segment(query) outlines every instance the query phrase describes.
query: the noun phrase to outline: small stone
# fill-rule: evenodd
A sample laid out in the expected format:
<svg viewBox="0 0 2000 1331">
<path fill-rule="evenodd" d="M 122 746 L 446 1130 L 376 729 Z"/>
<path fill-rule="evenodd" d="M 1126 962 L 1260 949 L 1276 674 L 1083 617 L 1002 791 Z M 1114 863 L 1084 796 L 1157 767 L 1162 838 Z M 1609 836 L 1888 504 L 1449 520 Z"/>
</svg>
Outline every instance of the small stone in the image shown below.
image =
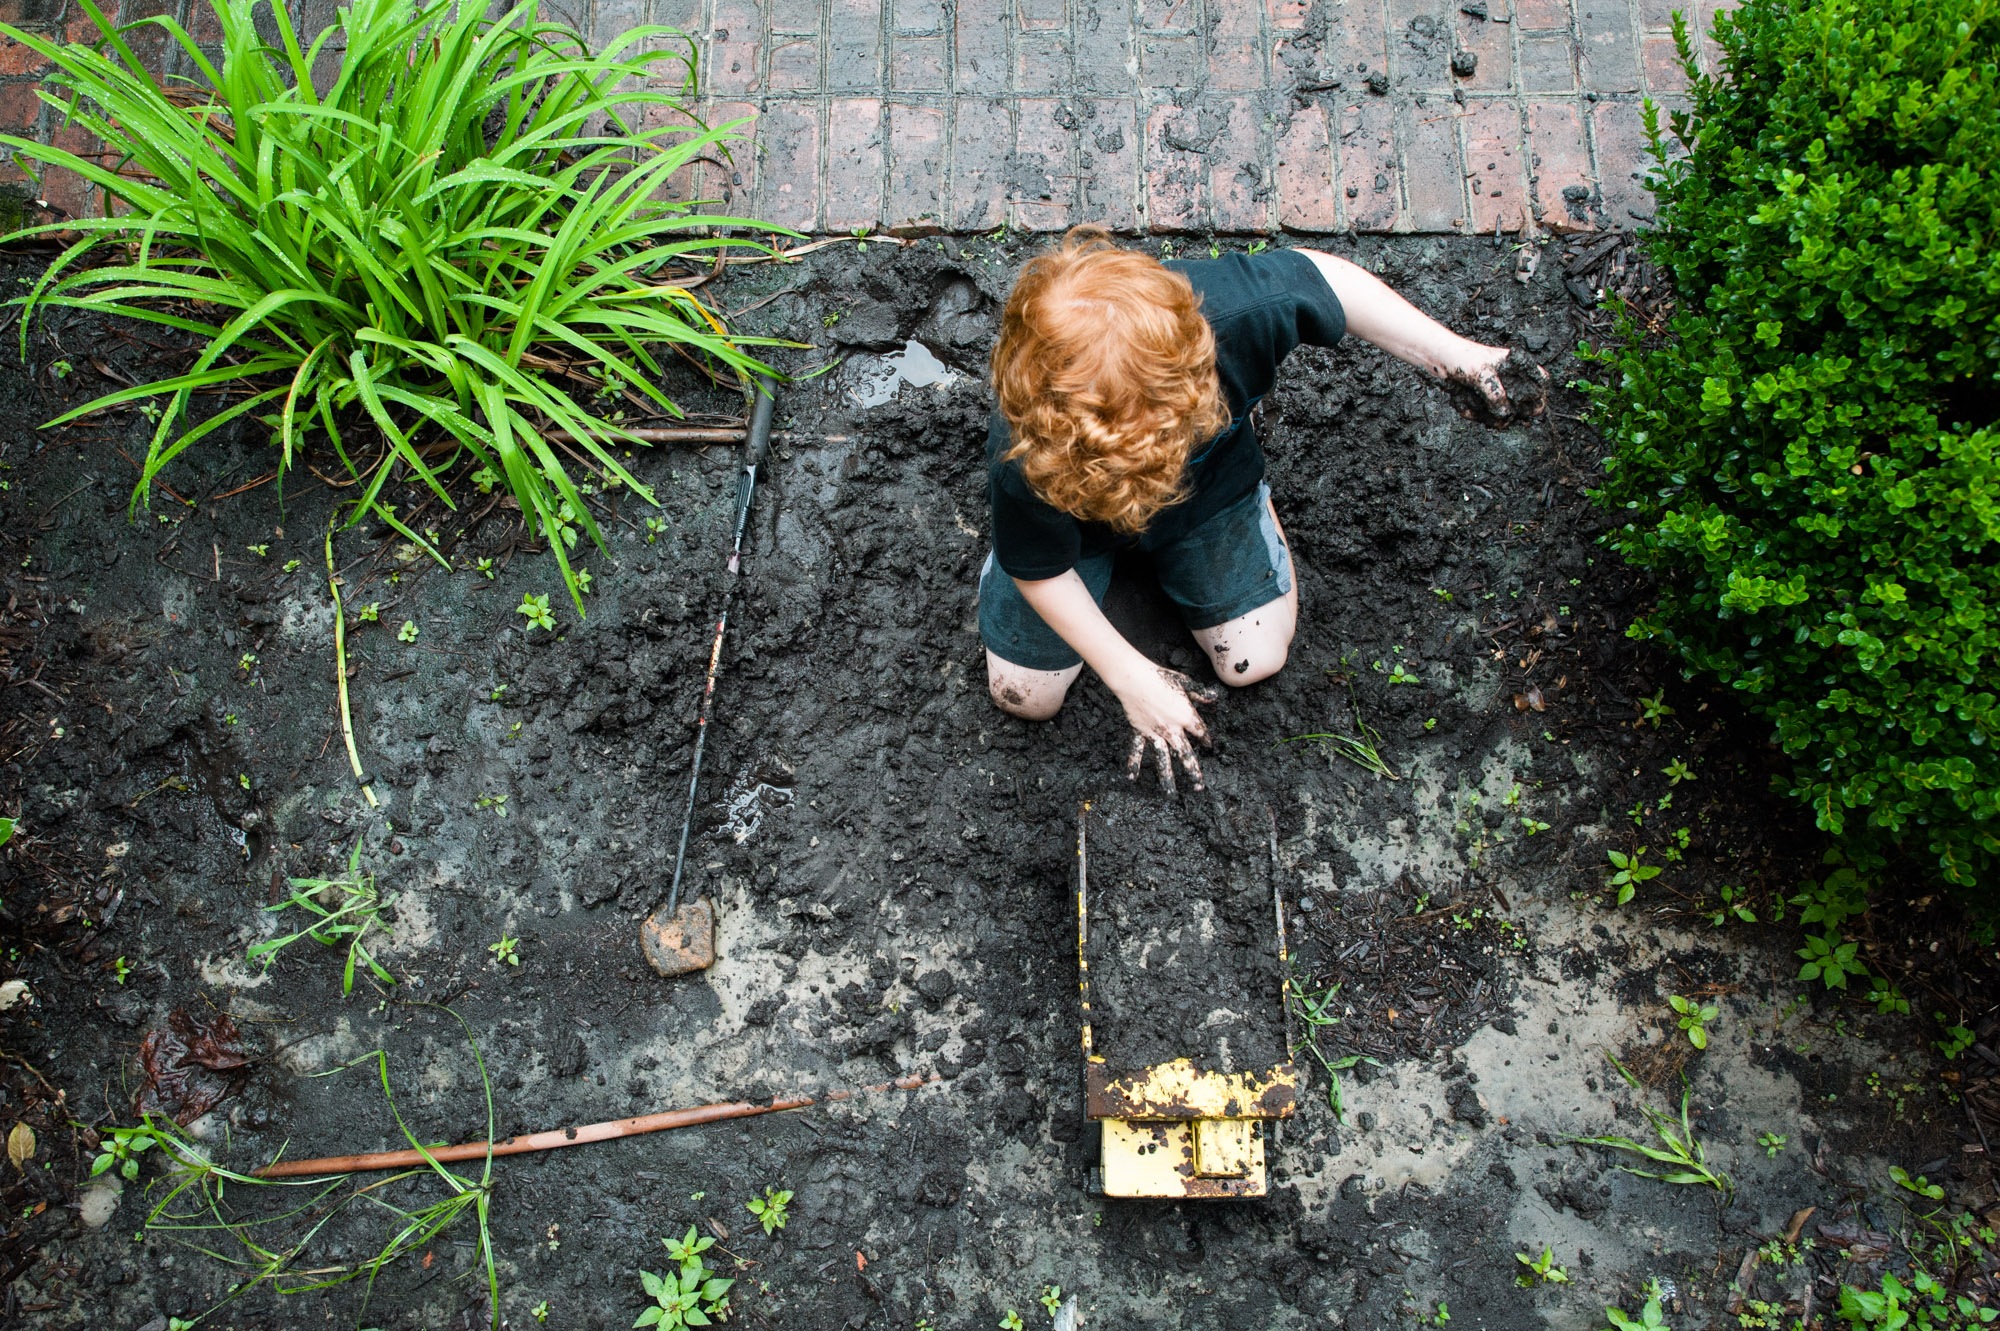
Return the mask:
<svg viewBox="0 0 2000 1331">
<path fill-rule="evenodd" d="M 1478 58 L 1476 53 L 1469 51 L 1460 51 L 1453 56 L 1451 67 L 1454 74 L 1462 78 L 1472 77 L 1477 71 Z"/>
</svg>

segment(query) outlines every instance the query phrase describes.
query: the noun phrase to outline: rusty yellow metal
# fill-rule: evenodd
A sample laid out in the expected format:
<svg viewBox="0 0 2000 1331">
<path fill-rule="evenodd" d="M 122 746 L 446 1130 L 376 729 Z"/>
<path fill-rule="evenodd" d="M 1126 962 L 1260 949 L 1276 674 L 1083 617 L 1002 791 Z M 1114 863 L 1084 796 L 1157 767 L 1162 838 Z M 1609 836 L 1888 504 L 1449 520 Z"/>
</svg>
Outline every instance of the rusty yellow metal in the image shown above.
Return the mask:
<svg viewBox="0 0 2000 1331">
<path fill-rule="evenodd" d="M 1244 1178 L 1250 1171 L 1250 1121 L 1237 1119 L 1201 1119 L 1193 1123 L 1195 1175 L 1202 1178 Z"/>
<path fill-rule="evenodd" d="M 1128 1077 L 1112 1078 L 1102 1057 L 1089 1058 L 1085 1067 L 1086 1116 L 1095 1119 L 1163 1120 L 1288 1118 L 1296 1111 L 1297 1067 L 1288 1061 L 1261 1073 L 1224 1073 L 1200 1069 L 1187 1057 L 1156 1065 Z"/>
<path fill-rule="evenodd" d="M 1104 1195 L 1111 1197 L 1212 1199 L 1266 1196 L 1268 1189 L 1264 1123 L 1256 1120 L 1239 1121 L 1236 1126 L 1246 1137 L 1241 1174 L 1227 1177 L 1207 1177 L 1197 1171 L 1197 1124 L 1183 1121 L 1132 1122 L 1114 1119 L 1104 1121 L 1101 1158 Z"/>
</svg>

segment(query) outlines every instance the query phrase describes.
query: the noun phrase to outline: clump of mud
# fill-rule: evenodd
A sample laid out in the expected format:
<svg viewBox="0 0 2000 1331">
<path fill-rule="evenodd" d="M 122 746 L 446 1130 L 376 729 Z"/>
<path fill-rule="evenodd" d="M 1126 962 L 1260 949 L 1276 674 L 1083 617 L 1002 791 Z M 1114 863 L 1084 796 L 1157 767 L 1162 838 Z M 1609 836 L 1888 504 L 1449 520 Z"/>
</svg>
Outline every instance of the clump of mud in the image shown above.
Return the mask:
<svg viewBox="0 0 2000 1331">
<path fill-rule="evenodd" d="M 1224 812 L 1214 800 L 1195 797 L 1183 804 L 1135 791 L 1120 791 L 1094 801 L 1088 817 L 1089 956 L 1094 1048 L 1115 1077 L 1185 1056 L 1204 1069 L 1223 1072 L 1264 1071 L 1286 1057 L 1275 917 L 1269 895 L 1269 864 L 1253 833 L 1254 818 Z"/>
<path fill-rule="evenodd" d="M 1462 416 L 1492 427 L 1516 425 L 1540 416 L 1545 411 L 1549 379 L 1547 372 L 1527 353 L 1517 348 L 1510 353 L 1499 369 L 1499 378 L 1511 410 L 1505 416 L 1494 413 L 1477 384 L 1459 380 L 1447 380 L 1445 386 L 1449 399 Z"/>
</svg>

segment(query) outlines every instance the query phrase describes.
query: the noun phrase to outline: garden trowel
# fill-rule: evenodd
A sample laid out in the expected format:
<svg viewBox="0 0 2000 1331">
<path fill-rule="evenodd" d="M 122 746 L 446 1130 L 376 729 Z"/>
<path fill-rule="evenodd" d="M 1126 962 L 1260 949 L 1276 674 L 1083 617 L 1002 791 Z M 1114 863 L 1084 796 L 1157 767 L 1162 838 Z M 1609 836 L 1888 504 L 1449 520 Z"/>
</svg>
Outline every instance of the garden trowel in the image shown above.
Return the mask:
<svg viewBox="0 0 2000 1331">
<path fill-rule="evenodd" d="M 759 374 L 745 445 L 744 463 L 739 482 L 723 603 L 715 631 L 699 714 L 688 796 L 669 896 L 664 908 L 650 915 L 640 926 L 640 944 L 647 961 L 661 976 L 669 978 L 708 968 L 715 960 L 714 907 L 706 898 L 681 904 L 682 881 L 707 732 L 731 600 L 740 572 L 741 547 L 759 469 L 766 456 L 775 400 L 775 383 Z"/>
</svg>

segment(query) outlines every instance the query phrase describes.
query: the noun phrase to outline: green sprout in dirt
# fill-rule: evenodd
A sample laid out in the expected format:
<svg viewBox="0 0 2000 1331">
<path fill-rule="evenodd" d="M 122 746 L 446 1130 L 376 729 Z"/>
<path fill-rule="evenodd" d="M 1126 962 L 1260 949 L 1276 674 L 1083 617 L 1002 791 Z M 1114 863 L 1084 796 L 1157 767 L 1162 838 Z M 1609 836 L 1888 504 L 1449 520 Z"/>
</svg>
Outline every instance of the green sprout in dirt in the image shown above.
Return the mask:
<svg viewBox="0 0 2000 1331">
<path fill-rule="evenodd" d="M 1632 1316 L 1615 1307 L 1605 1307 L 1605 1313 L 1610 1325 L 1604 1331 L 1666 1331 L 1667 1325 L 1662 1312 L 1660 1298 L 1649 1286 L 1648 1296 L 1638 1316 Z"/>
<path fill-rule="evenodd" d="M 1447 1302 L 1441 1300 L 1436 1303 L 1434 1312 L 1427 1312 L 1419 1305 L 1414 1302 L 1415 1297 L 1413 1291 L 1405 1290 L 1405 1298 L 1414 1301 L 1404 1308 L 1419 1325 L 1443 1328 L 1451 1319 Z"/>
<path fill-rule="evenodd" d="M 1807 935 L 1805 947 L 1797 950 L 1796 955 L 1804 960 L 1797 978 L 1801 980 L 1822 979 L 1828 989 L 1846 989 L 1849 975 L 1867 977 L 1866 965 L 1857 959 L 1858 943 L 1841 940 L 1839 936 L 1830 932 L 1824 935 Z"/>
<path fill-rule="evenodd" d="M 342 983 L 343 995 L 351 994 L 358 964 L 385 983 L 393 985 L 396 981 L 369 952 L 366 942 L 371 931 L 389 931 L 380 914 L 394 903 L 394 896 L 382 896 L 373 874 L 364 873 L 358 868 L 362 841 L 358 838 L 348 858 L 347 873 L 344 878 L 289 878 L 291 894 L 285 901 L 265 908 L 266 912 L 280 912 L 297 907 L 316 917 L 314 922 L 294 933 L 248 946 L 246 962 L 261 961 L 267 970 L 285 948 L 305 937 L 327 946 L 347 946 Z"/>
<path fill-rule="evenodd" d="M 1379 732 L 1362 718 L 1351 683 L 1348 687 L 1356 731 L 1355 735 L 1325 733 L 1307 734 L 1289 738 L 1283 743 L 1318 742 L 1332 755 L 1344 758 L 1367 771 L 1392 781 L 1401 780 L 1382 756 L 1380 750 L 1382 738 Z"/>
<path fill-rule="evenodd" d="M 312 432 L 322 432 L 359 486 L 348 521 L 377 518 L 447 568 L 435 545 L 407 527 L 381 496 L 391 482 L 411 480 L 454 508 L 446 478 L 467 461 L 505 477 L 531 537 L 551 536 L 562 504 L 594 542 L 603 539 L 570 473 L 576 465 L 608 472 L 651 502 L 612 451 L 640 441 L 572 396 L 593 366 L 663 416 L 681 413 L 659 388 L 663 344 L 734 379 L 764 370 L 745 349 L 772 339 L 734 337 L 689 288 L 656 279 L 663 263 L 733 249 L 767 250 L 739 234 L 757 222 L 699 215 L 690 203 L 666 201 L 663 186 L 691 162 L 723 153 L 741 122 L 708 129 L 694 115 L 694 53 L 688 37 L 665 26 L 630 26 L 596 54 L 578 30 L 539 19 L 535 0 L 503 9 L 401 0 L 354 0 L 306 47 L 286 10 L 209 0 L 219 40 L 206 46 L 166 14 L 120 28 L 91 2 L 83 7 L 100 35 L 73 45 L 8 25 L 3 32 L 54 68 L 40 92 L 74 133 L 102 145 L 85 155 L 11 135 L 4 141 L 22 161 L 73 172 L 96 196 L 85 216 L 15 234 L 79 233 L 26 296 L 22 337 L 47 306 L 125 315 L 207 339 L 184 373 L 118 390 L 63 415 L 63 421 L 157 397 L 168 402 L 144 459 L 134 506 L 178 454 L 245 417 L 269 423 L 288 468 Z M 160 60 L 135 53 L 166 43 L 191 67 L 186 86 L 165 86 L 142 71 Z M 190 424 L 194 399 L 233 390 L 228 405 Z M 572 592 L 567 543 L 547 542 Z M 566 434 L 572 463 L 549 435 Z"/>
<path fill-rule="evenodd" d="M 527 617 L 529 629 L 538 628 L 551 631 L 555 628 L 547 594 L 525 594 L 520 605 L 515 608 L 517 612 Z"/>
<path fill-rule="evenodd" d="M 665 1276 L 642 1270 L 639 1275 L 646 1294 L 657 1302 L 641 1312 L 632 1326 L 675 1331 L 685 1327 L 710 1325 L 715 1320 L 727 1320 L 729 1301 L 726 1294 L 736 1281 L 716 1276 L 701 1255 L 716 1242 L 712 1237 L 699 1237 L 692 1224 L 682 1240 L 661 1239 L 676 1267 Z"/>
<path fill-rule="evenodd" d="M 413 620 L 406 619 L 396 634 L 398 640 L 405 643 L 412 643 L 417 640 L 420 630 Z"/>
<path fill-rule="evenodd" d="M 380 607 L 380 602 L 372 602 L 359 608 L 356 613 L 357 621 L 371 623 L 379 621 Z"/>
<path fill-rule="evenodd" d="M 521 962 L 516 950 L 520 939 L 506 937 L 504 933 L 499 941 L 489 946 L 489 951 L 494 952 L 496 964 L 510 964 L 518 967 Z"/>
<path fill-rule="evenodd" d="M 1365 1055 L 1353 1054 L 1330 1058 L 1320 1047 L 1318 1041 L 1321 1032 L 1340 1023 L 1341 1018 L 1333 1013 L 1333 1005 L 1341 986 L 1336 984 L 1321 990 L 1313 990 L 1295 973 L 1293 982 L 1288 988 L 1293 1016 L 1303 1031 L 1293 1042 L 1293 1055 L 1302 1049 L 1311 1054 L 1328 1076 L 1328 1102 L 1337 1124 L 1344 1125 L 1344 1103 L 1340 1073 L 1350 1070 L 1364 1062 L 1379 1066 L 1378 1060 Z"/>
<path fill-rule="evenodd" d="M 1948 1061 L 1955 1060 L 1976 1042 L 1975 1032 L 1961 1024 L 1951 1024 L 1943 1011 L 1934 1012 L 1934 1019 L 1945 1027 L 1946 1039 L 1931 1042 L 1933 1048 Z"/>
<path fill-rule="evenodd" d="M 1640 722 L 1652 725 L 1656 730 L 1660 725 L 1662 719 L 1675 714 L 1675 709 L 1664 702 L 1664 687 L 1650 697 L 1641 697 L 1637 703 L 1641 710 Z"/>
<path fill-rule="evenodd" d="M 1643 865 L 1642 861 L 1648 850 L 1642 845 L 1629 854 L 1616 851 L 1607 851 L 1608 861 L 1615 871 L 1607 879 L 1605 885 L 1617 889 L 1617 904 L 1622 906 L 1630 901 L 1636 893 L 1637 885 L 1656 877 L 1664 871 L 1660 867 Z"/>
<path fill-rule="evenodd" d="M 1763 1132 L 1757 1140 L 1758 1146 L 1766 1150 L 1767 1158 L 1774 1159 L 1784 1150 L 1789 1140 L 1788 1134 L 1780 1134 L 1769 1132 Z"/>
<path fill-rule="evenodd" d="M 1519 1287 L 1530 1288 L 1544 1284 L 1568 1284 L 1570 1279 L 1564 1268 L 1554 1262 L 1552 1248 L 1545 1245 L 1539 1257 L 1531 1257 L 1528 1253 L 1518 1252 L 1514 1254 L 1518 1262 L 1528 1269 L 1525 1273 L 1517 1276 L 1515 1282 Z"/>
<path fill-rule="evenodd" d="M 1524 829 L 1526 835 L 1533 836 L 1549 830 L 1550 824 L 1546 822 L 1537 820 L 1529 816 L 1522 815 L 1519 820 Z"/>
<path fill-rule="evenodd" d="M 280 1295 L 313 1293 L 362 1278 L 369 1293 L 384 1269 L 403 1257 L 430 1252 L 451 1227 L 470 1217 L 476 1225 L 476 1260 L 484 1267 L 492 1328 L 499 1330 L 499 1281 L 491 1244 L 489 1205 L 493 1189 L 492 1156 L 486 1153 L 478 1178 L 464 1177 L 435 1159 L 402 1118 L 389 1078 L 387 1051 L 377 1050 L 360 1063 L 375 1062 L 381 1091 L 400 1132 L 425 1165 L 364 1184 L 351 1184 L 347 1175 L 276 1181 L 223 1168 L 166 1119 L 146 1121 L 170 1166 L 154 1185 L 167 1193 L 150 1211 L 144 1228 L 236 1269 L 239 1274 L 224 1303 L 267 1283 Z M 326 1265 L 303 1260 L 316 1235 L 337 1215 L 357 1203 L 379 1209 L 389 1216 L 389 1234 L 371 1255 Z M 262 1218 L 244 1218 L 237 1204 L 273 1189 L 306 1188 L 312 1194 L 295 1206 Z M 443 1183 L 441 1198 L 413 1209 L 389 1200 L 391 1190 L 417 1179 Z M 485 1095 L 487 1141 L 495 1137 L 493 1099 L 483 1057 L 462 1018 L 446 1007 L 465 1032 Z M 242 1252 L 215 1247 L 224 1238 L 233 1242 Z M 268 1237 L 284 1228 L 283 1238 Z"/>
<path fill-rule="evenodd" d="M 1023 1331 L 1024 1324 L 1018 1312 L 1014 1309 L 1008 1307 L 997 1324 L 1001 1331 Z"/>
<path fill-rule="evenodd" d="M 745 1203 L 747 1210 L 761 1222 L 764 1233 L 768 1236 L 786 1227 L 788 1221 L 787 1208 L 794 1195 L 793 1191 L 776 1189 L 766 1186 L 763 1198 L 754 1198 Z"/>
<path fill-rule="evenodd" d="M 1062 1305 L 1062 1293 L 1060 1285 L 1048 1284 L 1043 1287 L 1038 1300 L 1052 1319 L 1056 1316 Z"/>
<path fill-rule="evenodd" d="M 1716 1188 L 1727 1196 L 1733 1194 L 1733 1183 L 1727 1175 L 1707 1165 L 1705 1147 L 1695 1135 L 1690 1114 L 1691 1088 L 1683 1081 L 1678 1121 L 1642 1103 L 1638 1105 L 1660 1144 L 1652 1147 L 1625 1136 L 1567 1137 L 1566 1141 L 1605 1147 L 1634 1154 L 1670 1167 L 1670 1172 L 1648 1171 L 1625 1165 L 1616 1166 L 1623 1172 L 1676 1184 L 1700 1184 Z M 1639 1079 L 1614 1056 L 1606 1056 L 1631 1089 L 1644 1092 Z"/>
<path fill-rule="evenodd" d="M 140 1170 L 140 1156 L 160 1143 L 149 1123 L 135 1128 L 112 1128 L 110 1136 L 102 1140 L 100 1153 L 93 1159 L 90 1174 L 94 1177 L 104 1174 L 115 1166 L 120 1176 L 127 1181 L 136 1181 Z"/>
<path fill-rule="evenodd" d="M 1758 915 L 1740 900 L 1746 889 L 1725 885 L 1719 889 L 1720 906 L 1706 912 L 1712 926 L 1719 927 L 1732 917 L 1746 923 L 1757 923 Z"/>
<path fill-rule="evenodd" d="M 1669 1004 L 1678 1015 L 1678 1027 L 1687 1034 L 1690 1043 L 1698 1050 L 1705 1050 L 1709 1042 L 1705 1024 L 1719 1015 L 1719 1007 L 1714 1005 L 1703 1005 L 1699 1000 L 1673 994 L 1669 999 Z"/>
<path fill-rule="evenodd" d="M 134 968 L 130 965 L 126 957 L 120 955 L 113 961 L 114 978 L 116 983 L 122 986 L 130 976 Z"/>
<path fill-rule="evenodd" d="M 482 794 L 475 800 L 475 808 L 482 810 L 492 809 L 499 817 L 505 818 L 507 814 L 506 807 L 508 796 L 504 794 L 495 795 L 491 794 Z"/>
<path fill-rule="evenodd" d="M 1691 767 L 1678 758 L 1671 760 L 1665 768 L 1661 769 L 1662 773 L 1670 777 L 1670 785 L 1677 785 L 1684 781 L 1693 781 L 1697 779 Z"/>
<path fill-rule="evenodd" d="M 1940 1185 L 1932 1184 L 1923 1176 L 1912 1177 L 1908 1172 L 1899 1166 L 1891 1166 L 1888 1172 L 1891 1178 L 1898 1186 L 1910 1192 L 1934 1201 L 1941 1201 L 1944 1197 L 1944 1190 Z"/>
<path fill-rule="evenodd" d="M 530 1315 L 534 1317 L 537 1322 L 543 1324 L 547 1322 L 550 1310 L 548 1301 L 544 1298 L 530 1309 Z"/>
</svg>

